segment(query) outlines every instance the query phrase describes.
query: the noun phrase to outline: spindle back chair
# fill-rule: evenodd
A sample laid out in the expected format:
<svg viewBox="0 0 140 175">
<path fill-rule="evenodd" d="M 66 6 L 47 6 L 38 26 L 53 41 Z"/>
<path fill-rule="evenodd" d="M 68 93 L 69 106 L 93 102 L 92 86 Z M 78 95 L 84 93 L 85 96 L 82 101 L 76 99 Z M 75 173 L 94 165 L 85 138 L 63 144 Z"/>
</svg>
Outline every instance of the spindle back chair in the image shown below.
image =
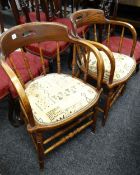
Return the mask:
<svg viewBox="0 0 140 175">
<path fill-rule="evenodd" d="M 15 88 L 18 95 L 27 129 L 31 136 L 37 150 L 40 168 L 44 169 L 44 156 L 51 151 L 90 125 L 95 129 L 97 114 L 97 107 L 99 98 L 102 91 L 101 86 L 104 72 L 103 67 L 103 61 L 97 48 L 84 40 L 74 38 L 69 33 L 67 27 L 61 24 L 50 22 L 52 23 L 41 23 L 37 22 L 35 23 L 28 23 L 11 28 L 8 32 L 2 35 L 0 43 L 1 41 L 2 56 L 0 60 L 3 68 L 9 77 L 11 82 L 12 82 L 11 89 Z M 54 41 L 57 46 L 57 60 L 56 73 L 50 73 L 46 74 L 45 66 L 42 52 L 40 47 L 40 58 L 42 65 L 43 74 L 35 78 L 32 77 L 31 70 L 28 64 L 28 60 L 24 53 L 24 49 L 21 49 L 25 60 L 26 66 L 32 79 L 24 83 L 20 74 L 12 58 L 12 53 L 19 48 L 23 48 L 27 45 L 34 43 L 39 43 L 46 41 Z M 77 45 L 82 53 L 86 52 L 88 48 L 95 56 L 97 60 L 97 82 L 96 86 L 92 86 L 86 83 L 88 72 L 88 59 L 84 73 L 84 79 L 78 79 L 76 76 L 76 59 L 82 56 L 75 51 Z M 62 58 L 60 53 L 59 42 L 63 42 L 69 42 L 74 45 L 73 59 L 72 64 L 72 71 L 70 74 L 66 73 L 64 74 L 61 66 Z M 55 134 L 45 139 L 45 132 L 49 132 L 50 130 L 54 130 Z M 8 56 L 11 61 L 12 67 L 12 70 L 8 65 L 5 60 Z M 9 43 L 7 48 L 7 42 Z M 60 136 L 64 136 L 61 139 Z"/>
<path fill-rule="evenodd" d="M 120 95 L 124 88 L 126 83 L 135 70 L 136 64 L 136 63 L 133 57 L 136 44 L 136 40 L 137 36 L 136 32 L 133 26 L 132 25 L 125 22 L 113 20 L 106 19 L 103 11 L 98 9 L 86 9 L 84 10 L 80 10 L 74 13 L 70 17 L 74 27 L 73 30 L 74 35 L 78 38 L 79 37 L 76 31 L 78 26 L 79 27 L 80 27 L 84 25 L 90 25 L 92 26 L 92 30 L 91 35 L 94 34 L 93 35 L 89 42 L 92 43 L 101 50 L 101 54 L 103 58 L 105 67 L 104 81 L 103 82 L 107 89 L 107 98 L 104 109 L 100 109 L 100 111 L 104 112 L 103 125 L 104 125 L 107 118 L 109 109 L 118 96 Z M 120 40 L 119 41 L 117 50 L 114 51 L 116 52 L 111 52 L 110 47 L 111 47 L 110 38 L 112 34 L 111 28 L 116 29 L 121 28 Z M 122 49 L 123 51 L 123 40 L 125 33 L 125 31 L 129 31 L 133 39 L 133 42 L 130 48 L 129 52 L 129 56 L 126 55 L 121 53 Z M 89 74 L 91 77 L 95 79 L 96 77 L 95 68 L 96 70 L 96 62 L 93 55 L 89 54 L 90 59 Z M 98 25 L 102 25 L 102 27 L 105 26 L 102 34 L 102 38 L 100 37 L 100 33 Z M 104 45 L 100 46 L 98 42 L 102 43 L 102 39 L 106 41 L 106 46 Z M 83 64 L 79 64 L 80 69 L 83 70 Z"/>
</svg>

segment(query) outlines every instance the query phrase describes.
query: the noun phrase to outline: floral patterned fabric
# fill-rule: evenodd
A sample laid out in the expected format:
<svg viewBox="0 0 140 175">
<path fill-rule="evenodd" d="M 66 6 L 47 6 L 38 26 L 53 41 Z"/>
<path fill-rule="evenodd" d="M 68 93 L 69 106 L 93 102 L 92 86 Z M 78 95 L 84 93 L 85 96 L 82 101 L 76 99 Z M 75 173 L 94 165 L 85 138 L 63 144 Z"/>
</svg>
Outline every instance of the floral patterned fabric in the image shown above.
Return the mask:
<svg viewBox="0 0 140 175">
<path fill-rule="evenodd" d="M 115 70 L 114 75 L 113 82 L 118 81 L 126 77 L 130 72 L 130 71 L 135 69 L 136 65 L 136 63 L 134 59 L 126 55 L 118 53 L 113 52 L 113 53 L 115 60 Z M 104 61 L 105 70 L 104 75 L 104 79 L 108 81 L 109 80 L 110 72 L 111 65 L 108 57 L 103 51 L 100 51 L 102 57 Z M 95 56 L 91 51 L 89 61 L 89 70 L 92 72 L 97 72 L 97 61 Z"/>
<path fill-rule="evenodd" d="M 92 106 L 94 102 L 98 99 L 98 94 L 94 88 L 88 85 L 77 79 L 73 78 L 70 76 L 63 74 L 52 73 L 45 76 L 42 76 L 27 85 L 26 90 L 25 90 L 30 102 L 32 110 L 33 110 L 34 117 L 37 122 L 44 125 L 48 125 L 53 124 L 60 121 L 65 120 L 73 116 L 78 111 L 86 109 L 87 106 Z"/>
</svg>

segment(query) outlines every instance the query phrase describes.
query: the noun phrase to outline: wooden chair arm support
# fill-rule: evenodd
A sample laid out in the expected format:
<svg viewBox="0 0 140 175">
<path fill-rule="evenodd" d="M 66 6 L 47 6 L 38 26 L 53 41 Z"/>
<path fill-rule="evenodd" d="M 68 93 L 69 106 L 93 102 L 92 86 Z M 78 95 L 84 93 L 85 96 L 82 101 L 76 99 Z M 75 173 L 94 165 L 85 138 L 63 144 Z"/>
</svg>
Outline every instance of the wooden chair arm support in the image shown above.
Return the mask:
<svg viewBox="0 0 140 175">
<path fill-rule="evenodd" d="M 92 44 L 99 49 L 105 52 L 105 53 L 108 57 L 111 65 L 110 75 L 109 80 L 109 84 L 112 84 L 113 82 L 114 73 L 115 69 L 115 59 L 113 54 L 110 50 L 109 48 L 104 45 L 97 42 L 88 40 L 88 42 Z"/>
<path fill-rule="evenodd" d="M 108 57 L 110 61 L 111 67 L 109 80 L 109 84 L 112 84 L 113 82 L 114 73 L 115 69 L 115 60 L 113 54 L 110 50 L 109 48 L 102 44 L 101 44 L 98 42 L 88 40 L 84 40 L 98 48 L 99 49 L 104 51 Z M 76 33 L 76 37 L 82 40 L 84 39 L 80 38 Z M 73 33 L 72 34 L 73 36 Z"/>
<path fill-rule="evenodd" d="M 119 26 L 126 27 L 128 30 L 129 28 L 129 30 L 131 33 L 133 40 L 132 48 L 130 54 L 131 58 L 133 56 L 136 44 L 137 40 L 137 33 L 134 27 L 129 23 L 121 21 L 111 20 L 107 20 L 107 23 L 110 24 L 114 25 L 114 26 L 118 25 Z"/>
<path fill-rule="evenodd" d="M 102 83 L 104 75 L 104 63 L 102 58 L 98 50 L 93 44 L 93 43 L 88 41 L 84 39 L 76 39 L 75 37 L 75 42 L 79 44 L 85 45 L 91 52 L 93 52 L 97 60 L 97 87 L 99 91 L 101 88 Z M 88 74 L 88 67 L 86 71 L 87 71 Z"/>
</svg>

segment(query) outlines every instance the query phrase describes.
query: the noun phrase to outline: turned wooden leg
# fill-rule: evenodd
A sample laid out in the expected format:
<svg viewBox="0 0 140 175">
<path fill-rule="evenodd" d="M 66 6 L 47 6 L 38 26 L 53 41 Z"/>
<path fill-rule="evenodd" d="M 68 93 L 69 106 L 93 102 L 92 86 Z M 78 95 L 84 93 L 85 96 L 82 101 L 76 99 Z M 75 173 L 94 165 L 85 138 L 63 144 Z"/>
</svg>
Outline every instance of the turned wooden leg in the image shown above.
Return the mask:
<svg viewBox="0 0 140 175">
<path fill-rule="evenodd" d="M 107 96 L 105 107 L 104 112 L 102 123 L 102 126 L 105 126 L 106 121 L 108 117 L 109 108 L 110 108 L 111 99 L 112 91 L 110 90 Z"/>
<path fill-rule="evenodd" d="M 17 99 L 13 99 L 11 95 L 9 98 L 9 106 L 8 117 L 10 122 L 14 127 L 18 127 L 24 123 L 20 116 L 20 107 L 19 100 Z"/>
<path fill-rule="evenodd" d="M 39 162 L 40 170 L 44 170 L 44 151 L 43 142 L 43 138 L 41 133 L 37 133 L 36 136 L 37 149 L 38 153 L 38 158 Z"/>
</svg>

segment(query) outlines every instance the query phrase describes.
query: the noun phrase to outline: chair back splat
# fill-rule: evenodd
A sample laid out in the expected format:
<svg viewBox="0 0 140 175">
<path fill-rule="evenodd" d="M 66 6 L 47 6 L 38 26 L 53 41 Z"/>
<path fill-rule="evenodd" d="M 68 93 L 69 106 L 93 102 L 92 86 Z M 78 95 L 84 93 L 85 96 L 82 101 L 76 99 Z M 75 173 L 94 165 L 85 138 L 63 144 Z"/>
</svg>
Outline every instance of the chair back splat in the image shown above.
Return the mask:
<svg viewBox="0 0 140 175">
<path fill-rule="evenodd" d="M 73 29 L 72 33 L 78 38 L 80 37 L 77 32 L 77 28 L 82 26 L 89 25 L 91 34 L 89 42 L 91 43 L 99 49 L 104 61 L 105 68 L 105 72 L 103 82 L 104 91 L 107 97 L 106 103 L 105 104 L 104 109 L 100 109 L 100 111 L 104 112 L 103 125 L 104 125 L 107 118 L 109 109 L 118 96 L 122 94 L 125 85 L 127 81 L 133 73 L 136 67 L 136 63 L 133 57 L 136 44 L 137 35 L 136 31 L 132 25 L 128 23 L 121 21 L 107 19 L 104 14 L 104 11 L 97 9 L 85 9 L 74 12 L 70 17 L 73 24 Z M 93 55 L 90 53 L 89 60 L 89 68 L 88 75 L 94 79 L 96 78 L 96 62 Z M 124 40 L 126 40 L 125 36 L 128 35 L 128 32 L 132 38 L 131 42 L 127 46 L 127 53 L 124 48 L 126 47 Z M 79 64 L 80 69 L 83 70 L 83 63 Z"/>
<path fill-rule="evenodd" d="M 92 44 L 84 40 L 76 38 L 69 34 L 69 31 L 67 27 L 61 24 L 50 22 L 46 23 L 35 22 L 33 23 L 28 23 L 13 27 L 1 36 L 0 40 L 1 44 L 2 54 L 0 61 L 1 65 L 13 84 L 10 86 L 10 90 L 16 89 L 19 99 L 23 115 L 27 129 L 30 134 L 37 149 L 40 168 L 44 169 L 44 156 L 51 151 L 77 134 L 90 125 L 92 125 L 94 132 L 95 130 L 97 115 L 97 108 L 100 95 L 102 91 L 101 85 L 103 80 L 104 72 L 103 61 L 97 48 Z M 54 42 L 57 48 L 56 65 L 55 73 L 48 73 L 44 70 L 45 62 L 44 55 L 40 46 L 40 56 L 36 57 L 34 54 L 34 60 L 38 66 L 37 60 L 41 62 L 42 68 L 36 71 L 36 76 L 32 76 L 32 69 L 28 63 L 28 57 L 30 54 L 24 48 L 32 44 L 37 44 L 41 46 L 41 42 L 50 42 L 48 41 Z M 61 53 L 60 42 L 68 42 L 72 44 L 74 49 L 72 63 L 72 70 L 69 74 L 64 72 L 62 64 L 62 60 L 67 57 L 68 53 L 62 57 Z M 87 81 L 89 59 L 87 51 L 91 52 L 96 57 L 97 63 L 97 78 L 96 80 L 97 84 L 93 86 L 88 84 Z M 20 48 L 23 59 L 21 70 L 24 66 L 31 77 L 25 80 L 24 77 L 14 61 L 13 56 L 13 52 L 17 52 Z M 77 60 L 84 60 L 85 67 L 83 68 L 84 76 L 80 79 L 76 77 L 77 73 Z M 48 131 L 53 130 L 54 135 L 47 137 L 45 136 L 45 132 L 50 132 Z M 7 65 L 7 59 L 11 59 L 10 60 Z M 8 41 L 8 47 L 6 46 Z M 37 73 L 39 70 L 40 74 Z"/>
<path fill-rule="evenodd" d="M 33 43 L 39 43 L 43 41 L 44 39 L 48 41 L 60 41 L 60 35 L 62 40 L 62 41 L 69 42 L 70 40 L 70 38 L 68 36 L 68 32 L 67 28 L 61 27 L 61 23 L 60 25 L 56 25 L 55 23 L 47 23 L 47 32 L 46 30 L 46 29 L 45 23 L 41 23 L 45 25 L 39 25 L 38 27 L 38 22 L 37 22 L 32 25 L 32 23 L 29 23 L 29 25 L 24 25 L 24 24 L 16 28 L 16 33 L 13 32 L 13 30 L 9 30 L 8 34 L 4 36 L 2 48 L 3 54 L 7 54 L 7 55 L 16 49 L 19 48 L 19 44 L 21 47 L 32 44 Z M 6 47 L 6 41 L 9 43 L 13 42 L 10 48 Z M 60 34 L 59 37 L 56 31 Z M 36 28 L 34 27 L 37 26 Z M 55 25 L 55 30 L 54 28 Z M 46 32 L 44 32 L 45 30 Z"/>
</svg>

